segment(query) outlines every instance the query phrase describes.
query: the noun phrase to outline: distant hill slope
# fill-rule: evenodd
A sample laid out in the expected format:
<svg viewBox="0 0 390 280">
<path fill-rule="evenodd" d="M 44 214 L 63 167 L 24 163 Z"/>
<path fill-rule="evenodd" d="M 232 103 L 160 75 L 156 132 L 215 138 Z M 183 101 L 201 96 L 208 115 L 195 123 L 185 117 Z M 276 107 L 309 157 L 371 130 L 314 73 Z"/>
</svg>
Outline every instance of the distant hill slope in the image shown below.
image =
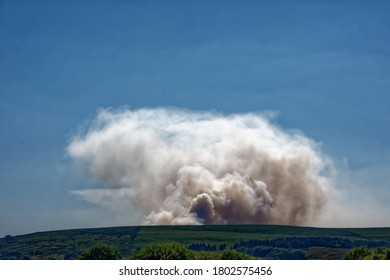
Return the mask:
<svg viewBox="0 0 390 280">
<path fill-rule="evenodd" d="M 204 251 L 222 251 L 229 248 L 257 257 L 271 259 L 342 259 L 347 252 L 353 248 L 363 246 L 372 248 L 381 247 L 390 248 L 390 228 L 322 228 L 287 226 L 268 225 L 208 225 L 204 226 L 138 226 L 67 230 L 43 232 L 17 236 L 10 236 L 0 239 L 0 259 L 75 259 L 85 250 L 97 245 L 109 245 L 118 249 L 124 258 L 128 258 L 135 251 L 152 244 L 173 243 L 180 243 L 193 250 Z"/>
</svg>

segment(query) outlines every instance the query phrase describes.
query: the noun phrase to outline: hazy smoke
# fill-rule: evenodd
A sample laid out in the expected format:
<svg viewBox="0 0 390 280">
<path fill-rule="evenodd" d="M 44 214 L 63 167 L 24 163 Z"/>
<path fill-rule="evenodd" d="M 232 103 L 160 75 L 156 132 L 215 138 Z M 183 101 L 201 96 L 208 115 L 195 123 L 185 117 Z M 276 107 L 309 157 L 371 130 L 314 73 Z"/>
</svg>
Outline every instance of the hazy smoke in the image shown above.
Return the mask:
<svg viewBox="0 0 390 280">
<path fill-rule="evenodd" d="M 330 165 L 319 149 L 318 144 L 297 132 L 286 132 L 271 124 L 267 118 L 260 114 L 251 114 L 221 115 L 213 113 L 197 113 L 188 111 L 168 109 L 144 109 L 135 111 L 125 110 L 115 112 L 108 110 L 100 111 L 86 133 L 73 139 L 68 148 L 69 155 L 75 160 L 83 163 L 95 179 L 102 183 L 105 189 L 83 190 L 74 192 L 88 201 L 101 205 L 117 204 L 118 197 L 143 212 L 144 224 L 196 224 L 259 223 L 293 224 L 298 225 L 310 222 L 325 206 L 330 188 L 330 178 L 326 173 Z"/>
</svg>

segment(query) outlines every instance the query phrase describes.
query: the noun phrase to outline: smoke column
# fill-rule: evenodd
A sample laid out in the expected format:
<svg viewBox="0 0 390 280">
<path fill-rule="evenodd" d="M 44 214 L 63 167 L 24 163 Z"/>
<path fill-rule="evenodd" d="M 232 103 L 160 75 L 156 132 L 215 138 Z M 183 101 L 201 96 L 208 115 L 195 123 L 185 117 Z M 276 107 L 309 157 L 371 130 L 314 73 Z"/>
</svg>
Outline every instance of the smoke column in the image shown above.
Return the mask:
<svg viewBox="0 0 390 280">
<path fill-rule="evenodd" d="M 73 193 L 88 201 L 103 206 L 114 204 L 120 199 L 143 213 L 143 224 L 231 224 L 264 223 L 300 225 L 310 223 L 323 209 L 327 202 L 330 190 L 331 175 L 325 175 L 331 166 L 330 161 L 321 152 L 317 143 L 298 132 L 286 132 L 274 125 L 262 114 L 249 114 L 223 115 L 212 113 L 200 113 L 175 109 L 159 109 L 124 110 L 119 111 L 101 110 L 85 133 L 75 136 L 69 144 L 67 152 L 76 162 L 81 163 L 92 177 L 100 183 L 101 188 L 80 190 Z"/>
</svg>

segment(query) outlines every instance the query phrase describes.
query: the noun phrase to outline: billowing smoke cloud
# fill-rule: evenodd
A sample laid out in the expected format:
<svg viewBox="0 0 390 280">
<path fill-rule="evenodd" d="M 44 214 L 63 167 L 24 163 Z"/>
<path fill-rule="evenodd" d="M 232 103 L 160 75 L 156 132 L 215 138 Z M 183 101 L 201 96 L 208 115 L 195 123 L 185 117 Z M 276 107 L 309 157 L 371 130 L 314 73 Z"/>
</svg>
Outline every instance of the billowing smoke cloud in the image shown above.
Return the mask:
<svg viewBox="0 0 390 280">
<path fill-rule="evenodd" d="M 68 148 L 69 155 L 75 160 L 84 164 L 91 175 L 105 187 L 98 189 L 79 190 L 74 193 L 88 201 L 102 206 L 115 205 L 120 201 L 141 211 L 144 224 L 224 224 L 267 223 L 300 225 L 310 223 L 325 207 L 330 189 L 330 176 L 326 174 L 331 165 L 327 159 L 321 152 L 317 143 L 297 132 L 286 132 L 271 123 L 268 118 L 260 114 L 251 114 L 221 115 L 214 113 L 200 113 L 174 109 L 145 109 L 132 111 L 126 109 L 119 111 L 101 110 L 86 133 L 73 138 Z"/>
</svg>

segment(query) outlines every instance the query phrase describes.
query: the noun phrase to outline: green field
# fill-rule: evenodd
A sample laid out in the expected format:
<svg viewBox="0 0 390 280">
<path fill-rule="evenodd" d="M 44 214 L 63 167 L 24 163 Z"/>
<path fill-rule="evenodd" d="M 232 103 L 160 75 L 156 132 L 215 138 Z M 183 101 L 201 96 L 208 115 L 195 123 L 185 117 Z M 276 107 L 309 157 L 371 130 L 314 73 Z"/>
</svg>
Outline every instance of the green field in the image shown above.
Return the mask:
<svg viewBox="0 0 390 280">
<path fill-rule="evenodd" d="M 354 248 L 362 246 L 369 248 L 390 248 L 390 228 L 321 228 L 268 225 L 209 225 L 207 226 L 146 226 L 67 230 L 43 232 L 17 236 L 8 236 L 0 239 L 0 259 L 75 259 L 84 251 L 96 245 L 109 245 L 119 250 L 125 259 L 129 258 L 134 252 L 152 244 L 178 243 L 196 251 L 221 252 L 228 249 L 232 249 L 258 258 L 273 259 L 343 259 L 346 253 Z"/>
</svg>

